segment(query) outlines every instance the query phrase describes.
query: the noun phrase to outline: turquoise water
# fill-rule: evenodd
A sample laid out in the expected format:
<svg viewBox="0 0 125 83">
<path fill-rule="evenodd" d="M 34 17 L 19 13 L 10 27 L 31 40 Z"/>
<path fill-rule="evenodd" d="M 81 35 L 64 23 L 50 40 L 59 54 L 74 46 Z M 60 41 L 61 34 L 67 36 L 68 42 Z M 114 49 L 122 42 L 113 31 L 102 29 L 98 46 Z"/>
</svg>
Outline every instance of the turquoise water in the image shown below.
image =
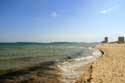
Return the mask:
<svg viewBox="0 0 125 83">
<path fill-rule="evenodd" d="M 26 67 L 30 67 L 43 62 L 50 61 L 60 61 L 66 59 L 74 58 L 79 57 L 85 57 L 91 55 L 92 52 L 89 49 L 88 51 L 88 47 L 93 47 L 97 44 L 78 43 L 65 43 L 67 44 L 59 43 L 43 43 L 45 44 L 41 43 L 1 43 L 0 46 L 0 71 L 5 70 L 17 69 L 21 69 Z"/>
</svg>

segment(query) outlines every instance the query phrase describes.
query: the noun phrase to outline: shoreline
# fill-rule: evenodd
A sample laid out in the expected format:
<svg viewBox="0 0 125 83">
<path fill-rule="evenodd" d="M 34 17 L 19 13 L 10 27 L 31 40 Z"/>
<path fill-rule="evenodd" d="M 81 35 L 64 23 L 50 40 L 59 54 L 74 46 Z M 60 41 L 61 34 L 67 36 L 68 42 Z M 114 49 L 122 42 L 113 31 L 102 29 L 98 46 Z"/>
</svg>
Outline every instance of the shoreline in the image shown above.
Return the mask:
<svg viewBox="0 0 125 83">
<path fill-rule="evenodd" d="M 102 56 L 105 56 L 105 53 L 103 49 L 100 49 L 101 44 L 100 46 L 100 44 L 96 46 L 95 49 L 99 50 L 102 54 L 102 55 L 96 58 L 96 60 L 83 66 L 83 68 L 84 74 L 80 76 L 81 77 L 77 79 L 75 83 L 91 83 L 92 78 L 93 66 L 95 65 L 93 65 L 97 60 L 102 58 Z"/>
<path fill-rule="evenodd" d="M 23 83 L 35 83 L 40 82 L 51 83 L 55 82 L 53 83 L 68 83 L 72 81 L 74 83 L 79 77 L 83 73 L 82 69 L 84 69 L 83 66 L 89 63 L 90 63 L 97 58 L 100 53 L 98 53 L 99 52 L 95 49 L 93 48 L 89 49 L 91 48 L 88 49 L 94 51 L 91 53 L 94 55 L 85 57 L 84 57 L 77 59 L 79 58 L 73 58 L 73 61 L 70 57 L 69 60 L 69 64 L 67 64 L 68 68 L 65 64 L 64 65 L 60 65 L 61 67 L 58 66 L 58 62 L 54 61 L 56 62 L 52 61 L 48 62 L 48 61 L 37 65 L 32 67 L 21 69 L 19 70 L 9 71 L 4 75 L 0 75 L 0 80 L 1 78 L 0 82 L 5 83 L 19 83 L 25 81 L 27 81 Z M 66 72 L 63 71 L 59 68 L 63 68 L 64 66 L 64 71 L 66 67 L 67 69 L 70 68 L 69 72 L 66 71 Z M 24 75 L 32 75 L 28 77 Z M 95 55 L 92 53 L 95 52 L 96 52 Z M 65 62 L 63 63 L 67 63 L 68 62 L 63 61 Z M 78 75 L 76 77 L 76 74 L 80 74 Z M 66 75 L 69 74 L 69 76 Z M 67 61 L 68 57 L 66 60 Z M 49 79 L 50 76 L 50 81 Z M 44 73 L 45 71 L 45 75 Z M 63 76 L 64 74 L 64 78 Z M 96 55 L 97 54 L 97 57 Z M 74 77 L 71 77 L 72 76 Z M 53 78 L 55 79 L 52 79 Z"/>
<path fill-rule="evenodd" d="M 101 45 L 97 45 L 96 48 L 100 50 L 101 50 L 102 53 L 104 53 L 103 56 L 98 57 L 96 60 L 91 63 L 86 65 L 86 66 L 83 67 L 86 68 L 82 71 L 84 71 L 84 74 L 74 83 L 125 83 L 125 63 L 124 65 L 125 61 L 125 44 L 99 44 Z"/>
</svg>

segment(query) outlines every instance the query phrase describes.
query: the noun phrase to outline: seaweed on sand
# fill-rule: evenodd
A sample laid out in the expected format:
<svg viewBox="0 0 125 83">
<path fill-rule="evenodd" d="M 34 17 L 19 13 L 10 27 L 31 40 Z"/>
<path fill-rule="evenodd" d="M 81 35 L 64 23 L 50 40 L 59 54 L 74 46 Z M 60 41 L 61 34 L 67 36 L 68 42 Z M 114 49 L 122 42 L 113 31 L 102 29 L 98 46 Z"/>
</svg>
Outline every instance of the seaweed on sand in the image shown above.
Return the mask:
<svg viewBox="0 0 125 83">
<path fill-rule="evenodd" d="M 0 75 L 0 83 L 40 83 L 38 82 L 42 83 L 40 82 L 49 83 L 63 83 L 59 80 L 58 79 L 59 75 L 60 76 L 59 72 L 61 72 L 57 66 L 56 67 L 56 62 L 54 61 L 50 61 L 48 62 L 44 62 L 39 64 L 39 65 L 23 69 L 14 71 L 11 71 L 3 75 Z"/>
</svg>

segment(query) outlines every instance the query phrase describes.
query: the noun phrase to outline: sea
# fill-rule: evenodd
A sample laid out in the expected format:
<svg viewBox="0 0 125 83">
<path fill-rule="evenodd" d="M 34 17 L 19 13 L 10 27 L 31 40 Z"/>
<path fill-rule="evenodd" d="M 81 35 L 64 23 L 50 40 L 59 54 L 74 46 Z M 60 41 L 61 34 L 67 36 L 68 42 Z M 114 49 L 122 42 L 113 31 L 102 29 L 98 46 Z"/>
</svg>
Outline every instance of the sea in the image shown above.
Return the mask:
<svg viewBox="0 0 125 83">
<path fill-rule="evenodd" d="M 79 70 L 78 69 L 84 65 L 91 62 L 97 58 L 98 57 L 102 55 L 100 51 L 96 49 L 95 48 L 96 45 L 100 43 L 85 43 L 67 42 L 61 42 L 43 43 L 36 43 L 18 42 L 16 43 L 0 43 L 0 82 L 11 83 L 13 80 L 14 82 L 15 83 L 22 83 L 22 81 L 27 78 L 28 80 L 27 82 L 23 82 L 24 83 L 28 83 L 29 80 L 35 76 L 39 78 L 42 78 L 38 81 L 43 81 L 42 79 L 43 79 L 44 78 L 44 83 L 50 83 L 56 80 L 60 81 L 60 83 L 72 83 L 76 81 L 74 80 L 80 76 L 80 75 L 84 73 L 83 71 Z M 21 78 L 21 79 L 17 81 L 17 78 Z M 14 81 L 16 80 L 17 82 Z M 43 82 L 38 82 L 41 83 Z"/>
</svg>

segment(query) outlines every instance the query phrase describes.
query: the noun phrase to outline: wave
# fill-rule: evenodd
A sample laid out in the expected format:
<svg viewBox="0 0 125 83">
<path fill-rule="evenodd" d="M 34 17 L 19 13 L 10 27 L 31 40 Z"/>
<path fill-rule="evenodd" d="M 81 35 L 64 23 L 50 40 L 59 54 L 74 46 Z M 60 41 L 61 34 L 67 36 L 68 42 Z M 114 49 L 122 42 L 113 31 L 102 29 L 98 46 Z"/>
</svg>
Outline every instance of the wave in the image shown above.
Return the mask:
<svg viewBox="0 0 125 83">
<path fill-rule="evenodd" d="M 13 74 L 14 76 L 18 74 L 17 73 L 20 75 L 15 77 L 18 79 L 18 77 L 20 77 L 20 76 L 25 78 L 25 76 L 31 77 L 29 76 L 35 76 L 40 75 L 40 78 L 47 78 L 46 83 L 53 83 L 48 81 L 50 78 L 55 81 L 57 79 L 58 79 L 62 82 L 67 83 L 74 83 L 78 77 L 79 78 L 84 72 L 83 71 L 84 65 L 89 63 L 93 61 L 99 56 L 101 55 L 101 52 L 98 50 L 91 48 L 93 47 L 89 47 L 87 48 L 82 48 L 84 49 L 74 54 L 72 54 L 72 56 L 65 58 L 67 59 L 52 61 L 48 61 L 44 63 L 43 62 L 40 64 L 38 64 L 38 66 L 33 67 L 27 70 L 21 70 L 21 72 L 16 72 L 12 73 L 11 75 Z M 23 74 L 25 74 L 23 77 L 22 73 L 23 72 L 24 72 Z M 59 83 L 61 82 L 57 82 L 55 83 Z M 5 79 L 7 78 L 2 78 Z"/>
<path fill-rule="evenodd" d="M 67 83 L 74 83 L 76 80 L 78 78 L 84 73 L 82 69 L 84 68 L 84 65 L 89 63 L 93 61 L 98 57 L 102 55 L 100 51 L 96 49 L 90 48 L 92 49 L 88 48 L 90 49 L 88 50 L 92 50 L 92 55 L 84 57 L 80 57 L 69 60 L 63 62 L 58 64 L 57 67 L 58 65 L 58 69 L 59 67 L 62 72 L 61 73 L 61 77 L 59 78 L 62 82 Z"/>
</svg>

